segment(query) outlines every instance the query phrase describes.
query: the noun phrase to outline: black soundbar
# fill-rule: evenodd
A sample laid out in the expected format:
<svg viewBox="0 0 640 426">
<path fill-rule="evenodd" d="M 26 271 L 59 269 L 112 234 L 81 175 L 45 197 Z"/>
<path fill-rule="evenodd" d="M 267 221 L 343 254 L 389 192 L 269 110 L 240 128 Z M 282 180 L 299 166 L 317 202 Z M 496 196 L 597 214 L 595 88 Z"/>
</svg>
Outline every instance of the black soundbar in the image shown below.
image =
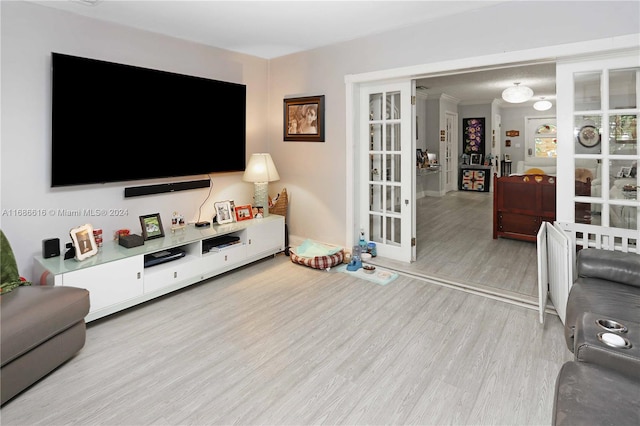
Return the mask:
<svg viewBox="0 0 640 426">
<path fill-rule="evenodd" d="M 171 192 L 203 188 L 210 187 L 210 179 L 204 179 L 201 180 L 171 183 L 151 185 L 144 186 L 130 187 L 125 188 L 124 194 L 125 198 L 148 195 Z"/>
</svg>

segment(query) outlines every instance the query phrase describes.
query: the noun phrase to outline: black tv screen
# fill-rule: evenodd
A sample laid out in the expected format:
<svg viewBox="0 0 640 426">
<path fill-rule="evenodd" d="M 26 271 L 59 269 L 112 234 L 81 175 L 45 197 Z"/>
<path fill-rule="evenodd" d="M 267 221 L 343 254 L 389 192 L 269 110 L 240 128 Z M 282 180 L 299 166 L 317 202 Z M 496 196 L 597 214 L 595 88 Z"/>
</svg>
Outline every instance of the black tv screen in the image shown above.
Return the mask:
<svg viewBox="0 0 640 426">
<path fill-rule="evenodd" d="M 238 84 L 56 53 L 52 54 L 52 187 L 196 175 L 244 170 L 246 157 L 246 85 Z"/>
</svg>

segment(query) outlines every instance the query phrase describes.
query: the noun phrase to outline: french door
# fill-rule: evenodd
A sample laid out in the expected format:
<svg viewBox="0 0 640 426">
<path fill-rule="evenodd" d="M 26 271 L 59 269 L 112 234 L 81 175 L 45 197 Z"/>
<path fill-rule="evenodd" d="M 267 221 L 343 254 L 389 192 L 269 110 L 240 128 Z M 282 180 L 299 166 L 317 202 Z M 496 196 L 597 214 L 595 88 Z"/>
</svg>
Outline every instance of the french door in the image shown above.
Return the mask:
<svg viewBox="0 0 640 426">
<path fill-rule="evenodd" d="M 413 121 L 415 107 L 412 103 L 412 81 L 383 84 L 360 87 L 360 109 L 361 113 L 359 151 L 358 157 L 360 162 L 359 217 L 359 226 L 365 233 L 365 238 L 376 243 L 378 256 L 408 262 L 415 260 L 415 208 L 413 200 L 415 196 L 414 131 Z"/>
<path fill-rule="evenodd" d="M 640 177 L 636 170 L 640 159 L 640 148 L 637 135 L 637 123 L 640 112 L 640 58 L 636 51 L 608 55 L 577 61 L 559 61 L 557 68 L 558 90 L 558 207 L 557 220 L 633 230 L 640 236 L 640 203 L 637 195 Z"/>
<path fill-rule="evenodd" d="M 442 172 L 445 180 L 445 192 L 456 190 L 458 184 L 457 180 L 458 176 L 457 170 L 458 166 L 457 158 L 458 156 L 457 139 L 458 141 L 457 133 L 458 135 L 457 128 L 458 114 L 447 111 L 445 114 L 445 128 L 444 157 L 441 161 Z"/>
</svg>

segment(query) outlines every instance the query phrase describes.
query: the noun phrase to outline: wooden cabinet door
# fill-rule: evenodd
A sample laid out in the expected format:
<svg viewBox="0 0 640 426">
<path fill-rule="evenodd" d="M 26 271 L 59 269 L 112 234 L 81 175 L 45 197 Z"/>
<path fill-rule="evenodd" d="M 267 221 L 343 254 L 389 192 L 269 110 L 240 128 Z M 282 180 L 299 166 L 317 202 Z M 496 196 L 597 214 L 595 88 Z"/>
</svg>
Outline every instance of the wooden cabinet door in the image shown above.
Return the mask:
<svg viewBox="0 0 640 426">
<path fill-rule="evenodd" d="M 526 215 L 517 213 L 501 212 L 498 217 L 498 232 L 505 233 L 505 236 L 509 236 L 532 241 L 535 241 L 537 232 L 539 229 L 541 222 L 541 217 L 539 216 Z"/>
</svg>

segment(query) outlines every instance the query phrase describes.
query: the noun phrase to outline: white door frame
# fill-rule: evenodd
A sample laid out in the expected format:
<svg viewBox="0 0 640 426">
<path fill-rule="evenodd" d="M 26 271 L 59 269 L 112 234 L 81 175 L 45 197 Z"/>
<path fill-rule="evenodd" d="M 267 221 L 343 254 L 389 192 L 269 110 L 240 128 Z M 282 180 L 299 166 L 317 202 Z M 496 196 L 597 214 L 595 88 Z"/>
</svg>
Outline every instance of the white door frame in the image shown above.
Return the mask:
<svg viewBox="0 0 640 426">
<path fill-rule="evenodd" d="M 358 151 L 356 145 L 359 139 L 359 85 L 366 82 L 399 80 L 406 81 L 411 79 L 432 77 L 438 75 L 456 74 L 464 70 L 477 70 L 507 67 L 511 64 L 521 66 L 530 63 L 544 63 L 555 62 L 560 58 L 568 58 L 592 54 L 600 54 L 613 51 L 640 48 L 640 33 L 623 36 L 523 50 L 432 63 L 345 76 L 346 94 L 346 212 L 346 227 L 345 244 L 350 247 L 356 240 L 358 233 L 357 225 L 359 214 L 356 204 L 359 182 L 355 181 L 359 175 L 357 156 L 353 154 Z"/>
<path fill-rule="evenodd" d="M 451 157 L 451 161 L 448 165 L 445 160 L 444 167 L 441 172 L 444 174 L 444 193 L 458 189 L 458 122 L 459 116 L 457 112 L 445 111 L 445 141 L 441 147 L 440 153 L 447 152 L 447 148 L 443 145 L 449 145 L 448 147 Z M 450 180 L 447 180 L 447 174 L 450 174 Z M 441 166 L 443 159 L 441 159 Z"/>
</svg>

